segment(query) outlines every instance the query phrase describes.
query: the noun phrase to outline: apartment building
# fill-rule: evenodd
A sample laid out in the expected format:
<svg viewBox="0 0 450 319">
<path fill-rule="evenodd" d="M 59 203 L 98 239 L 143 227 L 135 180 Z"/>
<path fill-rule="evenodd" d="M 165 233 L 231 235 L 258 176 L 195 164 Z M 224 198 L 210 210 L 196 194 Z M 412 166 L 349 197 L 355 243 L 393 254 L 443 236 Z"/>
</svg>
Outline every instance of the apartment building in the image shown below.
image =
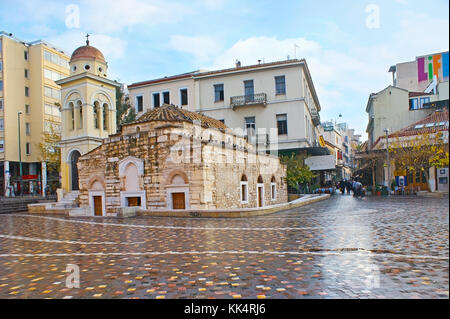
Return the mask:
<svg viewBox="0 0 450 319">
<path fill-rule="evenodd" d="M 438 108 L 448 108 L 449 102 L 449 52 L 447 52 L 418 57 L 413 61 L 401 63 L 391 66 L 389 70 L 393 75 L 393 84 L 376 93 L 370 94 L 367 104 L 366 109 L 369 118 L 366 131 L 368 135 L 369 145 L 370 150 L 383 135 L 384 137 L 386 128 L 389 132 L 395 132 L 423 119 L 430 115 Z"/>
<path fill-rule="evenodd" d="M 326 168 L 324 182 L 335 178 L 338 180 L 345 178 L 346 179 L 350 179 L 355 168 L 355 156 L 356 148 L 359 143 L 360 135 L 356 135 L 353 129 L 349 129 L 348 124 L 344 123 L 323 122 L 320 126 L 320 134 L 323 138 L 323 145 L 328 148 L 333 157 L 334 157 L 332 162 L 330 158 L 330 166 Z M 319 157 L 313 157 L 308 160 L 314 165 L 316 161 L 321 160 Z"/>
<path fill-rule="evenodd" d="M 368 115 L 368 122 L 366 130 L 368 136 L 367 151 L 375 153 L 383 151 L 386 147 L 383 141 L 386 136 L 392 136 L 410 127 L 427 120 L 448 109 L 449 105 L 449 51 L 417 57 L 412 61 L 397 64 L 390 67 L 389 72 L 392 72 L 393 83 L 377 93 L 370 94 L 366 108 Z M 383 159 L 378 161 L 374 170 L 369 175 L 375 175 L 374 181 L 379 184 L 390 185 L 390 181 L 400 175 L 394 170 L 389 170 L 387 160 Z M 416 177 L 411 185 L 432 190 L 434 186 L 425 184 L 422 179 Z M 429 124 L 434 126 L 435 122 L 431 121 Z"/>
<path fill-rule="evenodd" d="M 59 128 L 61 121 L 61 117 L 58 105 L 61 100 L 60 87 L 54 82 L 69 75 L 69 56 L 63 51 L 43 41 L 25 42 L 4 31 L 0 31 L 0 195 L 15 193 L 32 193 L 41 192 L 45 187 L 49 178 L 49 182 L 58 183 L 58 176 L 51 177 L 47 176 L 46 165 L 41 162 L 38 145 L 42 139 L 44 131 L 53 125 Z M 20 174 L 20 162 L 22 162 L 22 174 Z M 20 147 L 19 144 L 19 124 L 20 126 Z M 21 176 L 23 182 L 19 183 Z"/>
<path fill-rule="evenodd" d="M 306 61 L 294 59 L 269 63 L 259 63 L 255 65 L 242 66 L 238 60 L 234 68 L 210 71 L 202 70 L 141 82 L 134 83 L 128 86 L 131 101 L 138 115 L 150 109 L 169 103 L 220 120 L 228 126 L 243 134 L 252 143 L 258 145 L 260 152 L 275 148 L 280 153 L 300 152 L 300 150 L 306 150 L 313 154 L 315 149 L 319 148 L 318 137 L 319 113 L 321 108 Z"/>
</svg>

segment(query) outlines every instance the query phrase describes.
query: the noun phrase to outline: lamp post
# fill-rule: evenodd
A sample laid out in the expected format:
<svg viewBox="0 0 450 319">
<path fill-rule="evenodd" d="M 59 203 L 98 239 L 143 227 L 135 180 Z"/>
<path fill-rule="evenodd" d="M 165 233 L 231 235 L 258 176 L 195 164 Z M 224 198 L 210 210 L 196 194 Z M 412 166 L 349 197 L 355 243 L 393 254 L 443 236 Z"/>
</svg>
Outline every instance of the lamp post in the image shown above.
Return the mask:
<svg viewBox="0 0 450 319">
<path fill-rule="evenodd" d="M 19 158 L 19 181 L 20 195 L 22 195 L 22 169 L 21 150 L 21 140 L 20 119 L 20 115 L 23 113 L 19 111 L 18 114 L 18 140 L 19 146 L 18 144 Z"/>
<path fill-rule="evenodd" d="M 387 175 L 387 179 L 388 195 L 390 195 L 389 185 L 390 179 L 390 166 L 389 149 L 389 143 L 388 134 L 389 130 L 388 129 L 384 129 L 386 141 L 386 150 L 387 166 L 388 170 Z"/>
</svg>

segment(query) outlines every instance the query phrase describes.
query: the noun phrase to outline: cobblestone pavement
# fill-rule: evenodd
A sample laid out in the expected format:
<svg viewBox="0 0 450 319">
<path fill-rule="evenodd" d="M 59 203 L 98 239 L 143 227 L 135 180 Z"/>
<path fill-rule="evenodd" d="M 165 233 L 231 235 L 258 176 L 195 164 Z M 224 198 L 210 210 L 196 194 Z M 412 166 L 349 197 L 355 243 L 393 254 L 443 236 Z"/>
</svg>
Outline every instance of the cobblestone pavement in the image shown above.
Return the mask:
<svg viewBox="0 0 450 319">
<path fill-rule="evenodd" d="M 0 215 L 0 298 L 449 298 L 449 199 L 404 197 L 355 199 L 351 196 L 338 194 L 328 200 L 277 214 L 261 217 L 224 219 L 180 218 L 71 218 L 29 215 L 25 213 Z M 66 288 L 67 264 L 79 265 L 80 272 L 80 288 Z"/>
</svg>

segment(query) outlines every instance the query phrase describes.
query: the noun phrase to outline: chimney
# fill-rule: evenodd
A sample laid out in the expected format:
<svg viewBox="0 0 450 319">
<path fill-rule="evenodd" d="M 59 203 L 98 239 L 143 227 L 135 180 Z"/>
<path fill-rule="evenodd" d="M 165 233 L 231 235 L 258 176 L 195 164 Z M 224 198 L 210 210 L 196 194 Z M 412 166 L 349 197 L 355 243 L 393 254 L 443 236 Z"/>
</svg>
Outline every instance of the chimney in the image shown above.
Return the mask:
<svg viewBox="0 0 450 319">
<path fill-rule="evenodd" d="M 236 59 L 235 65 L 236 63 L 236 68 L 242 67 L 241 66 L 241 62 L 240 61 Z"/>
</svg>

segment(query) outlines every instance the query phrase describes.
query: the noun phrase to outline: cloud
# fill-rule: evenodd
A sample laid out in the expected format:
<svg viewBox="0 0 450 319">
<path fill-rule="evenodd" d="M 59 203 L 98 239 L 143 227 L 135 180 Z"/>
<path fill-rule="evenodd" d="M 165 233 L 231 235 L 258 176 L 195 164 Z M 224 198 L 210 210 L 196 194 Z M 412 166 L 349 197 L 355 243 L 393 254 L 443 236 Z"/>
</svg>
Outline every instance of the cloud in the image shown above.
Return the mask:
<svg viewBox="0 0 450 319">
<path fill-rule="evenodd" d="M 193 36 L 173 35 L 170 40 L 168 46 L 176 51 L 188 53 L 194 56 L 198 61 L 200 63 L 209 59 L 218 54 L 222 50 L 222 46 L 221 42 L 217 39 L 213 37 L 207 36 Z"/>
<path fill-rule="evenodd" d="M 215 58 L 212 64 L 212 68 L 223 68 L 235 66 L 234 65 L 236 59 L 241 61 L 243 65 L 256 64 L 258 60 L 264 60 L 265 63 L 269 62 L 287 59 L 288 54 L 292 58 L 294 58 L 294 52 L 297 51 L 297 58 L 306 55 L 314 55 L 320 51 L 320 45 L 316 42 L 307 40 L 303 38 L 293 38 L 281 40 L 274 37 L 263 37 L 251 37 L 247 39 L 238 41 L 231 47 Z M 294 51 L 294 44 L 299 45 Z"/>
<path fill-rule="evenodd" d="M 117 1 L 103 0 L 83 0 L 80 4 L 80 16 L 82 28 L 88 29 L 98 33 L 108 33 L 121 31 L 126 28 L 130 28 L 137 25 L 148 26 L 152 26 L 164 23 L 173 23 L 177 22 L 187 14 L 191 12 L 191 9 L 182 4 L 159 0 L 146 1 L 138 0 Z"/>
<path fill-rule="evenodd" d="M 107 61 L 115 60 L 119 59 L 123 57 L 125 53 L 127 45 L 127 42 L 119 38 L 107 35 L 101 34 L 92 34 L 90 38 L 91 44 L 100 50 L 104 55 Z M 85 45 L 85 33 L 80 30 L 70 30 L 70 31 L 48 38 L 48 42 L 66 51 L 70 54 L 79 46 Z"/>
</svg>

